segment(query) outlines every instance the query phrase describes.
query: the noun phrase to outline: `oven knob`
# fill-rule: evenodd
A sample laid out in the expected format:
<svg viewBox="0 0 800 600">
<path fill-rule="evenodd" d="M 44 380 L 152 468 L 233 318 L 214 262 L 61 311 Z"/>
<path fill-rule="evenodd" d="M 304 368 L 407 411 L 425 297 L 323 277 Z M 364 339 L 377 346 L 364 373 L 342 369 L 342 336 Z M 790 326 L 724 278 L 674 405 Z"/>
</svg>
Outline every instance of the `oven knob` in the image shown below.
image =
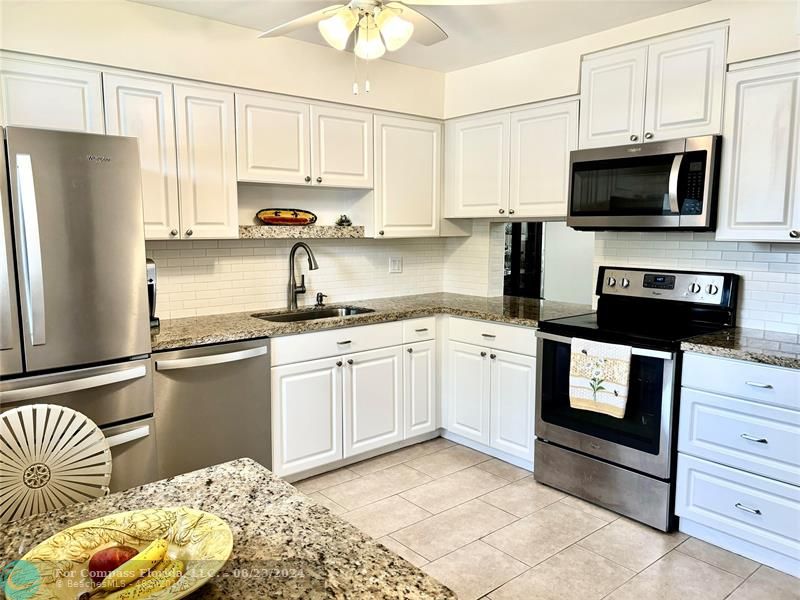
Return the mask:
<svg viewBox="0 0 800 600">
<path fill-rule="evenodd" d="M 701 288 L 700 284 L 696 283 L 691 283 L 689 286 L 689 292 L 696 294 L 700 292 L 702 288 Z"/>
<path fill-rule="evenodd" d="M 717 294 L 719 290 L 718 286 L 717 286 L 713 284 L 709 284 L 706 289 L 707 293 L 711 295 L 715 295 Z"/>
<path fill-rule="evenodd" d="M 616 280 L 615 278 L 610 276 L 610 277 L 607 278 L 607 285 L 610 287 L 614 287 L 616 284 Z"/>
<path fill-rule="evenodd" d="M 626 278 L 623 278 L 621 281 L 621 287 L 624 288 L 628 288 L 630 285 L 630 280 Z"/>
</svg>

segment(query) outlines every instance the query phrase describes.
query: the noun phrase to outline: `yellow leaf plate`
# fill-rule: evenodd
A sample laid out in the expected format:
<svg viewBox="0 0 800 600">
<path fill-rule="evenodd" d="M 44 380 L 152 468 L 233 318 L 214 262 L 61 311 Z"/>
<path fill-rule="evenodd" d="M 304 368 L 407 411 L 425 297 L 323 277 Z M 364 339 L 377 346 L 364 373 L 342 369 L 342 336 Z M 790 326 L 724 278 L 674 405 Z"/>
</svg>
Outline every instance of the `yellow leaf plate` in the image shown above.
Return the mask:
<svg viewBox="0 0 800 600">
<path fill-rule="evenodd" d="M 4 589 L 7 600 L 75 600 L 81 592 L 88 591 L 93 587 L 88 574 L 88 561 L 96 551 L 110 546 L 125 545 L 142 550 L 153 540 L 163 538 L 169 542 L 167 557 L 181 560 L 187 565 L 184 574 L 172 586 L 148 596 L 148 600 L 177 600 L 198 589 L 214 576 L 229 558 L 233 545 L 233 536 L 229 526 L 215 515 L 188 507 L 174 508 L 137 510 L 110 515 L 72 526 L 49 538 L 27 553 L 11 570 Z M 92 597 L 101 600 L 102 593 Z"/>
</svg>

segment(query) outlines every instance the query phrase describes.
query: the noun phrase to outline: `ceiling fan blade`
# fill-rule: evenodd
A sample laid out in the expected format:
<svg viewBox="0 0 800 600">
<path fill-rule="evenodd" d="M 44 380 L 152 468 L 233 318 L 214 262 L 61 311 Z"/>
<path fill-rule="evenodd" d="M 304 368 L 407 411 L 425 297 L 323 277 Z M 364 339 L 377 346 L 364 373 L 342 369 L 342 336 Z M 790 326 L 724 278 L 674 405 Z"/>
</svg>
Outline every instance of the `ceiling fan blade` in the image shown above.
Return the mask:
<svg viewBox="0 0 800 600">
<path fill-rule="evenodd" d="M 530 2 L 533 0 L 408 0 L 403 2 L 410 5 L 427 6 L 470 6 L 493 5 L 524 3 Z"/>
<path fill-rule="evenodd" d="M 448 35 L 440 26 L 426 16 L 410 7 L 404 2 L 389 2 L 385 6 L 399 11 L 402 17 L 413 23 L 414 27 L 414 31 L 412 39 L 416 42 L 426 46 L 430 46 L 447 39 Z"/>
<path fill-rule="evenodd" d="M 304 27 L 314 24 L 326 18 L 336 11 L 346 5 L 342 4 L 336 4 L 302 16 L 272 28 L 260 34 L 258 38 L 277 37 L 282 36 L 295 30 Z"/>
</svg>

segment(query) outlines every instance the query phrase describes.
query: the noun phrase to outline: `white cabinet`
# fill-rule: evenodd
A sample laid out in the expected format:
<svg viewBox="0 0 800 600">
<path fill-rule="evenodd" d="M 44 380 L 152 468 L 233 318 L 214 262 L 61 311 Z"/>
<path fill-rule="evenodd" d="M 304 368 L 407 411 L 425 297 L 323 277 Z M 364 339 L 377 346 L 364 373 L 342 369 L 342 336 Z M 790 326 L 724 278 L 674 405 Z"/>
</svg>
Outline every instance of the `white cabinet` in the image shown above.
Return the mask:
<svg viewBox="0 0 800 600">
<path fill-rule="evenodd" d="M 340 359 L 331 358 L 271 368 L 271 400 L 272 410 L 273 470 L 277 475 L 282 476 L 303 471 L 341 459 L 343 455 L 342 434 L 342 368 Z"/>
<path fill-rule="evenodd" d="M 403 372 L 404 382 L 404 418 L 405 426 L 404 430 L 406 438 L 434 431 L 437 425 L 436 406 L 436 389 L 437 383 L 436 370 L 436 343 L 432 340 L 405 345 Z"/>
<path fill-rule="evenodd" d="M 442 127 L 440 123 L 409 118 L 375 115 L 375 229 L 380 237 L 412 237 L 437 236 L 439 232 L 441 196 L 442 149 L 441 145 Z"/>
<path fill-rule="evenodd" d="M 176 140 L 172 83 L 168 81 L 105 73 L 103 80 L 107 134 L 129 136 L 138 138 L 142 172 L 142 195 L 146 239 L 173 239 L 180 236 L 180 224 Z"/>
<path fill-rule="evenodd" d="M 238 238 L 238 199 L 237 195 L 234 96 L 231 92 L 209 87 L 175 85 L 174 89 L 180 205 L 182 238 Z"/>
<path fill-rule="evenodd" d="M 490 368 L 488 354 L 488 349 L 459 342 L 449 341 L 446 364 L 448 388 L 447 430 L 488 446 L 490 439 L 489 427 L 490 395 Z"/>
<path fill-rule="evenodd" d="M 504 215 L 508 207 L 509 183 L 510 113 L 502 112 L 450 121 L 446 125 L 446 201 L 445 218 L 494 217 Z"/>
<path fill-rule="evenodd" d="M 105 134 L 103 114 L 103 97 L 100 71 L 64 62 L 22 58 L 3 52 L 0 56 L 0 124 L 7 126 L 35 127 Z"/>
<path fill-rule="evenodd" d="M 569 176 L 569 154 L 577 148 L 578 124 L 578 100 L 563 102 L 547 103 L 511 113 L 510 136 L 510 194 L 508 215 L 532 218 L 566 216 L 568 204 Z"/>
<path fill-rule="evenodd" d="M 391 347 L 345 356 L 344 393 L 344 458 L 349 457 L 403 440 L 402 348 L 398 347 Z"/>
<path fill-rule="evenodd" d="M 319 185 L 352 188 L 373 188 L 373 115 L 363 111 L 311 105 L 311 160 L 313 183 Z"/>
<path fill-rule="evenodd" d="M 753 61 L 732 69 L 728 75 L 725 105 L 725 121 L 720 182 L 717 240 L 781 241 L 800 241 L 800 53 L 792 53 L 773 58 Z"/>
<path fill-rule="evenodd" d="M 580 148 L 621 145 L 636 142 L 646 142 L 719 133 L 722 127 L 722 103 L 727 51 L 727 27 L 714 25 L 586 56 L 581 67 Z"/>
<path fill-rule="evenodd" d="M 490 435 L 489 445 L 494 448 L 524 458 L 532 459 L 533 454 L 534 428 L 535 361 L 533 357 L 493 350 L 490 355 L 491 372 Z"/>
</svg>

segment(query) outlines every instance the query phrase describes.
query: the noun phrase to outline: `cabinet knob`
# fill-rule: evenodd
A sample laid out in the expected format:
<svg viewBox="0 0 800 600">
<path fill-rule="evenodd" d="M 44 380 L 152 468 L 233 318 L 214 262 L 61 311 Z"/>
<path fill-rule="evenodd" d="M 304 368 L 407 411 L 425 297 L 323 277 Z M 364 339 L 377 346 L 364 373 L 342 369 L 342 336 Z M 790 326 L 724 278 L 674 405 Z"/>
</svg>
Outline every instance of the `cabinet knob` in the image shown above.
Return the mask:
<svg viewBox="0 0 800 600">
<path fill-rule="evenodd" d="M 638 135 L 632 134 L 630 137 L 630 141 L 634 142 L 638 141 Z"/>
<path fill-rule="evenodd" d="M 343 366 L 343 362 L 341 361 L 337 361 L 336 364 L 337 367 L 341 367 Z"/>
<path fill-rule="evenodd" d="M 305 182 L 311 182 L 312 179 L 310 175 L 307 175 L 305 178 Z"/>
<path fill-rule="evenodd" d="M 320 178 L 319 175 L 316 179 L 317 184 L 318 183 L 322 183 L 323 180 L 321 176 Z"/>
<path fill-rule="evenodd" d="M 348 365 L 352 365 L 354 364 L 354 360 L 352 359 L 348 359 L 347 362 Z"/>
<path fill-rule="evenodd" d="M 515 210 L 513 209 L 509 209 L 509 214 L 511 215 L 515 214 Z"/>
<path fill-rule="evenodd" d="M 505 209 L 500 208 L 499 210 L 499 214 L 503 214 L 505 213 Z"/>
<path fill-rule="evenodd" d="M 791 230 L 789 233 L 789 237 L 793 239 L 799 239 L 800 237 L 800 231 L 796 230 Z"/>
<path fill-rule="evenodd" d="M 173 228 L 170 232 L 170 236 L 174 237 L 178 235 L 178 233 L 179 233 L 177 229 Z"/>
<path fill-rule="evenodd" d="M 491 354 L 489 358 L 493 360 L 497 358 L 496 354 Z"/>
<path fill-rule="evenodd" d="M 481 357 L 486 357 L 487 355 L 488 354 L 484 351 L 483 350 L 480 354 Z"/>
<path fill-rule="evenodd" d="M 409 353 L 413 353 L 413 348 L 408 348 L 407 351 Z"/>
<path fill-rule="evenodd" d="M 384 232 L 385 234 L 384 230 L 381 230 L 378 232 L 380 236 L 384 236 Z"/>
<path fill-rule="evenodd" d="M 186 234 L 187 236 L 191 236 L 193 235 L 193 231 L 191 228 L 186 230 Z"/>
<path fill-rule="evenodd" d="M 652 132 L 646 132 L 644 136 L 647 140 L 653 139 L 654 135 Z"/>
</svg>

